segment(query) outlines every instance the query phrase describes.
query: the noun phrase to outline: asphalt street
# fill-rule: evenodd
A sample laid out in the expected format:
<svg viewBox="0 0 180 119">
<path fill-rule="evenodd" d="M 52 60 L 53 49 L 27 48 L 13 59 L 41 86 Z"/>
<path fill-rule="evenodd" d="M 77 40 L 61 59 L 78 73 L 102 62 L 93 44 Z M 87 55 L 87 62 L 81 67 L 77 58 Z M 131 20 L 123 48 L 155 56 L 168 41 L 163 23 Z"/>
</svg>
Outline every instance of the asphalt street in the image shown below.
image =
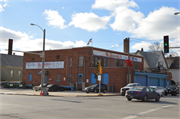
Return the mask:
<svg viewBox="0 0 180 119">
<path fill-rule="evenodd" d="M 144 102 L 137 100 L 128 101 L 124 96 L 105 96 L 87 97 L 61 96 L 57 97 L 49 96 L 36 96 L 18 95 L 0 94 L 0 103 L 1 101 L 0 110 L 0 118 L 3 119 L 33 119 L 31 118 L 38 119 L 180 119 L 179 111 L 180 107 L 179 104 L 180 100 L 179 96 L 173 96 L 169 95 L 160 99 L 160 102 L 156 102 L 153 100 L 149 100 L 148 102 Z"/>
</svg>

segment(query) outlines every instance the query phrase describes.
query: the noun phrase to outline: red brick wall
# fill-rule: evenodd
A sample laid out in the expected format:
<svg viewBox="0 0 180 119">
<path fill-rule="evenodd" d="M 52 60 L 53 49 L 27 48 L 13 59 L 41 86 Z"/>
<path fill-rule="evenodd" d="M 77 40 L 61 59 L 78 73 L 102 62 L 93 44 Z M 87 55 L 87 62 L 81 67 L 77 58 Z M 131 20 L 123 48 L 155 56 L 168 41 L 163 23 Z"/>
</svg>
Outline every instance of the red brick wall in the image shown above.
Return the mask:
<svg viewBox="0 0 180 119">
<path fill-rule="evenodd" d="M 89 79 L 89 83 L 86 83 L 86 87 L 90 85 L 91 73 L 95 73 L 97 72 L 97 68 L 95 66 L 91 68 L 91 62 L 92 50 L 97 50 L 115 53 L 119 54 L 128 55 L 124 53 L 115 52 L 101 49 L 89 47 L 81 47 L 83 48 L 78 48 L 59 50 L 49 50 L 45 52 L 45 60 L 46 62 L 55 61 L 64 61 L 64 69 L 47 69 L 49 72 L 48 77 L 48 84 L 49 83 L 56 83 L 56 84 L 69 86 L 69 74 L 71 74 L 71 83 L 76 84 L 76 83 L 78 79 L 78 73 L 82 73 L 85 80 L 86 82 L 86 79 Z M 114 86 L 114 90 L 115 92 L 119 92 L 120 88 L 126 85 L 127 79 L 126 81 L 127 75 L 127 68 L 125 63 L 124 67 L 120 67 L 120 63 L 118 68 L 117 66 L 116 68 L 116 59 L 106 57 L 108 60 L 109 67 L 103 67 L 103 73 L 109 73 L 109 85 L 113 85 Z M 41 82 L 41 74 L 36 74 L 42 70 L 40 69 L 25 69 L 25 66 L 26 62 L 42 62 L 42 58 L 38 55 L 24 53 L 23 70 L 23 82 L 24 82 L 28 85 L 39 85 Z M 79 56 L 83 56 L 83 66 L 79 66 Z M 143 70 L 143 61 L 142 63 L 138 63 L 138 70 Z M 131 80 L 133 83 L 133 72 L 134 68 L 133 67 L 130 71 L 132 76 L 131 75 Z M 57 74 L 60 74 L 60 82 L 56 82 L 57 76 Z M 32 74 L 32 81 L 28 81 L 29 77 L 29 74 Z M 72 57 L 72 65 L 70 68 L 70 61 L 69 63 L 70 57 Z M 57 55 L 60 55 L 60 59 L 57 59 Z M 82 84 L 78 85 L 78 88 L 81 88 Z M 85 71 L 84 68 L 84 61 L 86 61 L 85 66 Z M 64 82 L 64 77 L 66 77 L 66 79 Z M 135 56 L 141 58 L 143 58 L 139 56 Z M 97 80 L 96 83 L 100 83 Z M 84 75 L 84 70 L 85 72 L 85 78 Z M 31 59 L 34 58 L 34 60 Z M 49 80 L 49 79 L 53 79 L 51 80 Z"/>
</svg>

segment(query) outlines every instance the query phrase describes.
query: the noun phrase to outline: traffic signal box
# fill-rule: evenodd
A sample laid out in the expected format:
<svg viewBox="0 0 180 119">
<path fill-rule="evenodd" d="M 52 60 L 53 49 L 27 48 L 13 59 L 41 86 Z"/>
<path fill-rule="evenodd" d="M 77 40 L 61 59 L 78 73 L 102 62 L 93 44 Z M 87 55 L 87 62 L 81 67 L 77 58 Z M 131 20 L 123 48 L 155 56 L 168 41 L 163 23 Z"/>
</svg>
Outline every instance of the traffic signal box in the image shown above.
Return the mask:
<svg viewBox="0 0 180 119">
<path fill-rule="evenodd" d="M 13 39 L 9 39 L 9 40 L 8 53 L 8 55 L 12 55 L 12 49 L 13 43 Z"/>
<path fill-rule="evenodd" d="M 100 63 L 100 60 L 98 60 L 97 67 L 97 72 L 98 76 L 100 74 L 102 74 L 102 67 Z"/>
<path fill-rule="evenodd" d="M 169 53 L 169 36 L 164 36 L 164 53 Z"/>
</svg>

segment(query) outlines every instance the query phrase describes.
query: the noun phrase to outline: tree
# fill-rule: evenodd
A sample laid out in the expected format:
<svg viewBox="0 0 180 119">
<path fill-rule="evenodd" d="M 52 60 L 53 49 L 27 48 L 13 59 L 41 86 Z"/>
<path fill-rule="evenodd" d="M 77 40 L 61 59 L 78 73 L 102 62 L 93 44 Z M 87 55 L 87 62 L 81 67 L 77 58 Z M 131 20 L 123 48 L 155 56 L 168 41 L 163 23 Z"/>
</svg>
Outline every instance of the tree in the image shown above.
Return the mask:
<svg viewBox="0 0 180 119">
<path fill-rule="evenodd" d="M 149 51 L 163 51 L 163 46 L 158 42 L 154 42 L 153 44 L 149 46 Z"/>
<path fill-rule="evenodd" d="M 163 51 L 164 49 L 163 45 L 158 42 L 154 42 L 153 44 L 149 46 L 149 51 Z M 164 54 L 167 56 L 171 56 L 170 55 L 173 57 L 179 56 L 179 52 L 178 54 L 179 50 L 178 52 L 172 51 L 169 53 Z"/>
</svg>

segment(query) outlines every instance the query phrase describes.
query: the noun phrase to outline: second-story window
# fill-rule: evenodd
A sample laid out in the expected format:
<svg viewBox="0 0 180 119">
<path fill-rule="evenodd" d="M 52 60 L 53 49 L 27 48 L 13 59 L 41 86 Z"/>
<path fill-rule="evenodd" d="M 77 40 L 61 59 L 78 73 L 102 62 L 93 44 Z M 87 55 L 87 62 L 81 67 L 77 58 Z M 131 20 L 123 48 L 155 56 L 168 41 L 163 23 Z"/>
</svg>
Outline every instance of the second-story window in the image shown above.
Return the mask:
<svg viewBox="0 0 180 119">
<path fill-rule="evenodd" d="M 124 65 L 124 61 L 121 60 L 121 67 L 125 66 Z"/>
<path fill-rule="evenodd" d="M 107 58 L 104 58 L 104 67 L 107 67 Z"/>
<path fill-rule="evenodd" d="M 79 66 L 83 66 L 83 56 L 79 56 Z"/>
<path fill-rule="evenodd" d="M 116 65 L 118 68 L 119 64 L 119 60 L 116 60 Z"/>
<path fill-rule="evenodd" d="M 10 72 L 10 77 L 13 77 L 14 71 L 12 69 Z"/>
<path fill-rule="evenodd" d="M 72 64 L 72 57 L 70 57 L 70 65 L 69 65 L 71 68 Z"/>
</svg>

